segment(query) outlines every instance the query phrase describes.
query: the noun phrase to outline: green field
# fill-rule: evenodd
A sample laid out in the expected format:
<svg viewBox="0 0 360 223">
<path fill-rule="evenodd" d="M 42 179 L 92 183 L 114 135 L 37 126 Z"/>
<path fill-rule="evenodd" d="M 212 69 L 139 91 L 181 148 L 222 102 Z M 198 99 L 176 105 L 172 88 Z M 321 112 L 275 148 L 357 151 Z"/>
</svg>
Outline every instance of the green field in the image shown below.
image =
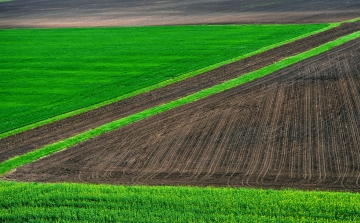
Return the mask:
<svg viewBox="0 0 360 223">
<path fill-rule="evenodd" d="M 360 194 L 343 192 L 324 192 L 314 191 L 310 192 L 291 190 L 269 190 L 238 188 L 216 188 L 145 186 L 119 186 L 59 183 L 55 184 L 23 183 L 8 182 L 0 182 L 0 222 L 137 222 L 264 222 L 360 222 Z"/>
<path fill-rule="evenodd" d="M 328 24 L 314 24 L 310 25 L 257 25 L 235 26 L 195 26 L 151 27 L 103 28 L 89 28 L 79 29 L 75 28 L 57 29 L 18 29 L 0 30 L 0 46 L 1 50 L 0 63 L 1 78 L 0 83 L 0 133 L 6 132 L 62 114 L 119 97 L 135 91 L 192 72 L 192 75 L 200 73 L 199 69 L 208 67 L 246 55 L 262 48 L 310 33 L 328 26 Z"/>
</svg>

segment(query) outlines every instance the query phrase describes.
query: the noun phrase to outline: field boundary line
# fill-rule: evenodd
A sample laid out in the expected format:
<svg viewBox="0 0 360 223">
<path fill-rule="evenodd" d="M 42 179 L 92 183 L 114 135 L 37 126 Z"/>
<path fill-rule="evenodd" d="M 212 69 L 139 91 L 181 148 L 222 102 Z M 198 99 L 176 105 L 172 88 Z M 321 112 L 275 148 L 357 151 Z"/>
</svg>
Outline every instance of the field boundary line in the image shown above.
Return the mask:
<svg viewBox="0 0 360 223">
<path fill-rule="evenodd" d="M 360 30 L 351 34 L 344 36 L 302 53 L 284 59 L 273 64 L 235 78 L 192 94 L 164 104 L 151 108 L 145 110 L 128 116 L 108 123 L 66 139 L 61 141 L 50 144 L 38 149 L 19 156 L 16 156 L 0 163 L 0 176 L 20 166 L 34 161 L 51 154 L 68 148 L 74 145 L 94 137 L 119 128 L 121 127 L 157 114 L 198 100 L 224 91 L 267 75 L 305 59 L 312 57 L 329 50 L 346 42 L 360 37 Z"/>
<path fill-rule="evenodd" d="M 137 90 L 127 94 L 92 105 L 58 115 L 53 117 L 14 129 L 0 134 L 0 139 L 1 139 L 41 126 L 57 121 L 73 116 L 107 105 L 135 96 L 140 94 L 172 84 L 195 76 L 220 67 L 255 55 L 275 48 L 295 41 L 301 39 L 323 32 L 331 29 L 341 25 L 344 22 L 338 22 L 336 23 L 330 23 L 327 27 L 287 40 L 264 47 L 250 53 L 237 57 L 214 64 L 203 68 L 180 75 L 177 77 L 169 79 L 147 87 Z M 293 25 L 295 26 L 299 24 L 279 24 L 277 26 L 288 25 Z M 219 25 L 222 26 L 248 26 L 246 25 Z M 277 24 L 269 24 L 269 26 L 276 26 Z M 206 26 L 215 26 L 213 25 L 203 25 Z"/>
</svg>

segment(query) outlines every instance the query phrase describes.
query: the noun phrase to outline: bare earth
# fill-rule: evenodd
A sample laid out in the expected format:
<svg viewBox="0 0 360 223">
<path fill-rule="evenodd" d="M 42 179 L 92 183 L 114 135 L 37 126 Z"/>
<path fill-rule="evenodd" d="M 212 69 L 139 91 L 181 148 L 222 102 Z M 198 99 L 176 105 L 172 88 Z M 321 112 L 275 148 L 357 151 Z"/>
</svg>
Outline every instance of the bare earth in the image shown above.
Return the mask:
<svg viewBox="0 0 360 223">
<path fill-rule="evenodd" d="M 289 187 L 307 189 L 323 189 L 360 191 L 360 155 L 359 150 L 360 140 L 360 38 L 313 58 L 304 61 L 249 83 L 141 121 L 87 141 L 61 152 L 24 166 L 7 176 L 8 179 L 27 181 L 54 182 L 62 181 L 123 184 L 244 186 L 271 188 Z"/>
<path fill-rule="evenodd" d="M 241 0 L 162 0 L 62 0 L 12 0 L 14 1 L 0 3 L 0 28 L 23 27 L 73 27 L 96 26 L 133 26 L 156 25 L 196 24 L 243 23 L 315 23 L 341 21 L 346 20 L 360 16 L 360 2 L 357 0 L 347 0 L 345 1 L 333 0 Z"/>
</svg>

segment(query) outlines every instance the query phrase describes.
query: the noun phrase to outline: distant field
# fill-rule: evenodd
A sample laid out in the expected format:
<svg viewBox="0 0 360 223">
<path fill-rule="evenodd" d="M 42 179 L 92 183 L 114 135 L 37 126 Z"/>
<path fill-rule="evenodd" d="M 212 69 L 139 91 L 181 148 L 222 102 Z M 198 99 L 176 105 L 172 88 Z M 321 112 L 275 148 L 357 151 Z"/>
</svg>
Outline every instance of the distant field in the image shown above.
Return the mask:
<svg viewBox="0 0 360 223">
<path fill-rule="evenodd" d="M 0 30 L 0 47 L 2 51 L 0 59 L 0 71 L 1 75 L 0 88 L 0 120 L 0 133 L 5 132 L 61 114 L 108 100 L 202 68 L 250 53 L 270 45 L 294 38 L 327 26 L 327 24 L 314 24 L 310 25 L 270 25 L 234 26 L 186 26 L 164 27 L 95 28 L 77 29 L 24 29 Z"/>
<path fill-rule="evenodd" d="M 12 28 L 19 27 L 85 27 L 134 26 L 196 24 L 277 24 L 322 23 L 337 22 L 359 17 L 360 13 L 360 5 L 358 0 L 348 0 L 344 1 L 334 0 L 246 0 L 217 0 L 183 1 L 169 0 L 165 1 L 153 0 L 102 0 L 100 4 L 98 0 L 30 0 L 16 0 L 5 4 L 0 9 L 0 27 Z"/>
</svg>

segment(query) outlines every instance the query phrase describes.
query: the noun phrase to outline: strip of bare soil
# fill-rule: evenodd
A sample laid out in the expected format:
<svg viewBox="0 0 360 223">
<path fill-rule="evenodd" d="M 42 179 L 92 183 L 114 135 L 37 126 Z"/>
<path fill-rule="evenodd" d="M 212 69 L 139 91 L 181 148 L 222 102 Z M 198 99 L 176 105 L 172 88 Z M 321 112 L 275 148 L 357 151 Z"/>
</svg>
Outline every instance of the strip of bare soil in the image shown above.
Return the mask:
<svg viewBox="0 0 360 223">
<path fill-rule="evenodd" d="M 344 1 L 334 0 L 292 0 L 196 0 L 168 0 L 164 1 L 156 0 L 102 0 L 101 2 L 97 0 L 49 0 L 45 1 L 41 0 L 13 0 L 13 1 L 0 3 L 0 27 L 4 28 L 25 27 L 63 27 L 106 26 L 133 26 L 156 25 L 197 24 L 263 23 L 316 23 L 342 21 L 354 18 L 360 16 L 360 4 L 358 0 L 348 0 Z"/>
<path fill-rule="evenodd" d="M 203 89 L 220 83 L 248 72 L 253 71 L 282 59 L 310 49 L 347 34 L 351 33 L 360 29 L 360 22 L 340 25 L 341 26 L 279 47 L 222 67 L 162 88 L 158 89 L 133 97 L 74 116 L 8 137 L 0 140 L 0 162 L 15 156 L 20 155 L 54 142 L 65 139 L 98 126 L 129 115 L 185 96 Z"/>
<path fill-rule="evenodd" d="M 360 128 L 360 38 L 327 52 L 246 84 L 132 124 L 92 139 L 58 153 L 19 168 L 6 178 L 17 180 L 28 181 L 55 182 L 59 181 L 128 184 L 171 185 L 184 185 L 247 186 L 269 188 L 278 188 L 289 187 L 305 189 L 323 189 L 360 191 Z"/>
</svg>

